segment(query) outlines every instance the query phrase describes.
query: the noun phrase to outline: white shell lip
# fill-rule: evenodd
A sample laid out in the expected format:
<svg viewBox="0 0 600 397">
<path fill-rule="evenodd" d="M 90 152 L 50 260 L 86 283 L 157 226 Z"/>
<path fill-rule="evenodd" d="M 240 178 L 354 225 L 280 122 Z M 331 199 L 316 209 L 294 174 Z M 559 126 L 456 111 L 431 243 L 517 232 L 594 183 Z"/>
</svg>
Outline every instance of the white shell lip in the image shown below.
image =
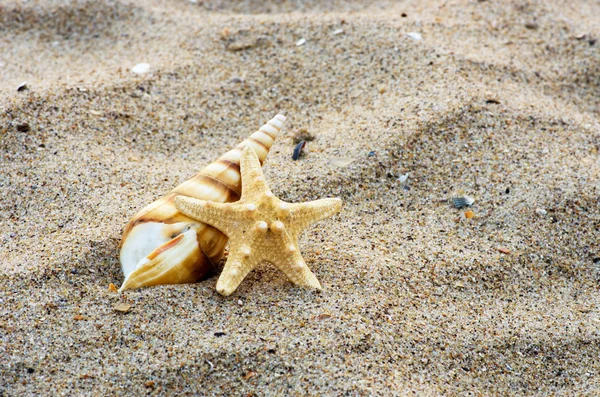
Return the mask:
<svg viewBox="0 0 600 397">
<path fill-rule="evenodd" d="M 135 226 L 126 237 L 121 248 L 120 256 L 120 260 L 125 278 L 126 279 L 137 267 L 141 265 L 141 261 L 155 249 L 165 243 L 172 239 L 173 227 L 177 227 L 177 224 L 170 225 L 160 222 L 146 222 Z M 181 223 L 181 230 L 188 224 Z"/>
<path fill-rule="evenodd" d="M 163 278 L 166 273 L 172 274 L 174 272 L 183 276 L 187 276 L 188 271 L 186 268 L 185 263 L 190 260 L 194 261 L 198 259 L 202 253 L 198 245 L 197 239 L 196 230 L 192 228 L 167 241 L 167 242 L 178 239 L 173 246 L 163 250 L 156 254 L 152 255 L 155 251 L 159 249 L 162 245 L 156 247 L 139 261 L 134 269 L 127 274 L 119 291 L 146 285 L 153 285 L 152 281 L 158 279 Z"/>
</svg>

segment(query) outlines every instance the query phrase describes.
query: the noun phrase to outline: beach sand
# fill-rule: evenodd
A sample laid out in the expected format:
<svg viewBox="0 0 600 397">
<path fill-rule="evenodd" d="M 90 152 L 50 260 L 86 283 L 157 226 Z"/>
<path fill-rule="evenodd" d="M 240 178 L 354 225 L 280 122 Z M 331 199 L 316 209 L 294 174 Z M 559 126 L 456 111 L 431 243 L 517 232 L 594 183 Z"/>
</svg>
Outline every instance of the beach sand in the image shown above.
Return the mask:
<svg viewBox="0 0 600 397">
<path fill-rule="evenodd" d="M 3 0 L 0 7 L 0 396 L 49 395 L 208 395 L 257 396 L 286 395 L 417 395 L 421 396 L 556 395 L 598 395 L 600 391 L 600 204 L 600 3 L 591 1 L 424 1 L 390 2 L 318 1 Z M 289 119 L 263 167 L 274 194 L 291 203 L 339 196 L 345 203 L 340 213 L 309 228 L 299 240 L 303 256 L 325 289 L 318 292 L 295 287 L 273 266 L 266 264 L 253 271 L 230 298 L 215 292 L 216 276 L 196 284 L 152 287 L 119 294 L 108 289 L 124 280 L 117 255 L 123 227 L 138 210 L 166 193 L 252 133 L 279 112 Z M 308 133 L 315 137 L 299 161 L 291 160 L 295 136 Z M 475 198 L 471 219 L 447 200 L 462 193 Z M 138 63 L 150 63 L 150 72 L 136 75 L 131 69 Z M 128 314 L 112 309 L 120 301 L 132 304 Z M 29 89 L 16 91 L 23 80 Z M 408 172 L 405 185 L 397 180 Z"/>
</svg>

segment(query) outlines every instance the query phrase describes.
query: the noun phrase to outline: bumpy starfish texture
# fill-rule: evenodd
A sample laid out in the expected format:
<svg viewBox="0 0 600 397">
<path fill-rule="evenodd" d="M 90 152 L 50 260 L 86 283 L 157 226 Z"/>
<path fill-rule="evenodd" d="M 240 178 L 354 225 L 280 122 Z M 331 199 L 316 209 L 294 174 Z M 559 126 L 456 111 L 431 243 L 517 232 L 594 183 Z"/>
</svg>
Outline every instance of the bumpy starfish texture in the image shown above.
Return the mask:
<svg viewBox="0 0 600 397">
<path fill-rule="evenodd" d="M 178 196 L 175 201 L 176 207 L 181 213 L 217 228 L 229 237 L 230 253 L 222 273 L 217 283 L 217 291 L 225 297 L 233 293 L 248 273 L 260 263 L 270 262 L 283 272 L 294 284 L 321 290 L 321 285 L 304 261 L 298 248 L 298 238 L 303 229 L 313 223 L 333 215 L 341 209 L 341 201 L 338 197 L 297 204 L 284 202 L 273 195 L 266 182 L 257 155 L 251 147 L 245 147 L 240 160 L 241 168 L 242 192 L 240 200 L 233 203 L 219 203 Z"/>
</svg>

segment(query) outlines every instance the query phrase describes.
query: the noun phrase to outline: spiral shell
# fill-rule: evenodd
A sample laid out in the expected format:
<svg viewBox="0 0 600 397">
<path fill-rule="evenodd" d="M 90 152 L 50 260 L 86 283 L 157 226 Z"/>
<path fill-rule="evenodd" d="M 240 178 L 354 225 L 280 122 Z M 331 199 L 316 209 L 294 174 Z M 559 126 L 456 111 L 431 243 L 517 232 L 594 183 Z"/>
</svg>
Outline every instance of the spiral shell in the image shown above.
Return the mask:
<svg viewBox="0 0 600 397">
<path fill-rule="evenodd" d="M 153 285 L 190 283 L 199 281 L 214 271 L 214 266 L 222 257 L 227 240 L 225 235 L 213 227 L 189 218 L 178 211 L 174 204 L 175 197 L 179 195 L 215 202 L 231 202 L 239 200 L 241 193 L 240 157 L 244 147 L 249 146 L 253 148 L 263 163 L 275 139 L 283 127 L 285 116 L 277 115 L 235 148 L 207 166 L 195 176 L 175 188 L 165 196 L 147 206 L 132 218 L 124 231 L 121 243 L 120 259 L 125 279 L 119 291 Z"/>
</svg>

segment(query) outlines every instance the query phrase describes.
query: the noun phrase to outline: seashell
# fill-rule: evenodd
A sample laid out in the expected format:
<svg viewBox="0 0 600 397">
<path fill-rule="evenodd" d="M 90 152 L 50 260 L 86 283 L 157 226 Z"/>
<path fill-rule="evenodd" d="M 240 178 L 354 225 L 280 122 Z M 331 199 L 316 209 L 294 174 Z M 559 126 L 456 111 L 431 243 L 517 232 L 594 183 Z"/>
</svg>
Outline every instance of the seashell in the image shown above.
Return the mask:
<svg viewBox="0 0 600 397">
<path fill-rule="evenodd" d="M 277 115 L 247 139 L 206 167 L 195 176 L 175 188 L 165 196 L 147 206 L 132 218 L 124 231 L 121 243 L 120 259 L 125 279 L 119 291 L 153 285 L 190 283 L 199 281 L 211 273 L 221 258 L 228 238 L 215 228 L 181 214 L 174 205 L 174 198 L 180 195 L 198 199 L 223 203 L 239 200 L 241 193 L 240 156 L 246 146 L 252 147 L 257 154 L 262 165 L 276 137 L 282 129 L 285 119 L 283 115 Z"/>
<path fill-rule="evenodd" d="M 472 198 L 468 196 L 456 196 L 458 197 L 453 197 L 451 200 L 454 206 L 459 209 L 464 207 L 468 207 L 472 205 L 473 204 L 475 200 Z"/>
<path fill-rule="evenodd" d="M 407 173 L 400 176 L 400 177 L 396 180 L 402 184 L 405 184 L 407 182 L 409 175 L 408 171 Z"/>
</svg>

